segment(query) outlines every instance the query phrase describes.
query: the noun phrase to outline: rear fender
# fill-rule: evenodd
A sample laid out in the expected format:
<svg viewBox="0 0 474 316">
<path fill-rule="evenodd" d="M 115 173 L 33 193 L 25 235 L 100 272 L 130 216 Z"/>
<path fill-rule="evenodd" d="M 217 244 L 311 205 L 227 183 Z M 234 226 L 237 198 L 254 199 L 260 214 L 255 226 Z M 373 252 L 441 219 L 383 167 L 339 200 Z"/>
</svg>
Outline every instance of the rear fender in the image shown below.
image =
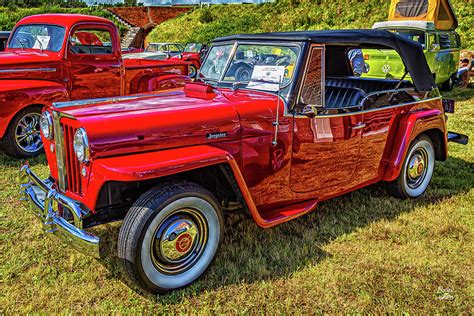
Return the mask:
<svg viewBox="0 0 474 316">
<path fill-rule="evenodd" d="M 54 102 L 61 101 L 65 101 L 69 99 L 68 91 L 65 86 L 55 82 L 36 80 L 2 80 L 0 86 L 0 139 L 4 136 L 10 122 L 20 110 L 32 105 L 49 106 Z"/>
<path fill-rule="evenodd" d="M 437 109 L 430 109 L 409 113 L 400 119 L 400 121 L 397 127 L 397 132 L 395 133 L 391 142 L 387 142 L 388 150 L 384 163 L 387 166 L 383 178 L 384 181 L 392 181 L 396 179 L 400 173 L 401 168 L 405 159 L 408 149 L 411 143 L 416 137 L 425 132 L 432 135 L 433 131 L 443 134 L 443 139 L 440 144 L 433 144 L 443 147 L 434 149 L 438 151 L 438 157 L 447 157 L 447 144 L 446 127 L 444 115 L 442 111 Z"/>
<path fill-rule="evenodd" d="M 101 159 L 96 161 L 92 164 L 91 175 L 89 183 L 88 191 L 95 194 L 94 200 L 87 201 L 85 204 L 95 203 L 102 186 L 108 181 L 139 181 L 163 177 L 213 165 L 221 164 L 225 164 L 229 166 L 229 172 L 233 172 L 228 179 L 236 191 L 237 196 L 242 198 L 255 221 L 260 227 L 270 227 L 276 225 L 277 223 L 268 222 L 262 218 L 257 209 L 244 179 L 240 171 L 238 164 L 232 155 L 224 150 L 206 145 L 201 145 L 190 148 L 183 148 L 139 154 L 132 157 L 114 157 Z M 93 209 L 93 204 L 88 206 Z"/>
</svg>

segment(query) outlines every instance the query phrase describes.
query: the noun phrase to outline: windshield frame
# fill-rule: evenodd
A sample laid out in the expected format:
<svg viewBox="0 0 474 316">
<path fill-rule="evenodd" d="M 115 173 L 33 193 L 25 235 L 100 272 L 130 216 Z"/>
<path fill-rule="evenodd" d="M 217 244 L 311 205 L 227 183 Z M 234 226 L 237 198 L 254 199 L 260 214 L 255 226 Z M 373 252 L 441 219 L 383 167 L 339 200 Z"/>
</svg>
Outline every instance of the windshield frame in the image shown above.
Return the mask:
<svg viewBox="0 0 474 316">
<path fill-rule="evenodd" d="M 301 42 L 279 41 L 263 41 L 241 40 L 232 40 L 230 41 L 220 42 L 216 44 L 212 44 L 207 51 L 206 57 L 203 62 L 207 61 L 208 56 L 212 49 L 215 47 L 232 45 L 232 48 L 225 66 L 221 76 L 219 79 L 215 79 L 202 77 L 198 79 L 202 79 L 217 83 L 218 84 L 224 84 L 224 87 L 231 86 L 237 82 L 235 81 L 224 80 L 226 74 L 229 69 L 237 51 L 238 45 L 251 45 L 272 46 L 295 47 L 299 49 L 298 55 L 296 61 L 293 75 L 289 81 L 283 85 L 280 86 L 280 90 L 286 89 L 295 82 L 298 78 L 298 72 L 300 68 L 303 59 L 305 43 Z M 247 86 L 243 87 L 238 88 L 240 89 L 273 93 L 271 91 L 248 88 Z"/>
<path fill-rule="evenodd" d="M 47 49 L 44 49 L 44 51 L 52 52 L 53 53 L 57 53 L 61 52 L 64 48 L 65 47 L 66 39 L 68 36 L 68 31 L 66 27 L 62 25 L 51 23 L 25 23 L 27 24 L 22 24 L 15 27 L 10 36 L 8 41 L 7 48 L 16 50 L 17 49 L 24 49 L 21 47 L 10 47 L 11 44 L 14 39 L 14 38 L 22 27 L 29 26 L 51 26 L 60 28 L 64 30 L 64 34 L 62 40 L 61 46 L 59 50 L 55 51 Z M 37 50 L 41 51 L 41 49 L 31 48 L 23 48 L 26 50 Z"/>
</svg>

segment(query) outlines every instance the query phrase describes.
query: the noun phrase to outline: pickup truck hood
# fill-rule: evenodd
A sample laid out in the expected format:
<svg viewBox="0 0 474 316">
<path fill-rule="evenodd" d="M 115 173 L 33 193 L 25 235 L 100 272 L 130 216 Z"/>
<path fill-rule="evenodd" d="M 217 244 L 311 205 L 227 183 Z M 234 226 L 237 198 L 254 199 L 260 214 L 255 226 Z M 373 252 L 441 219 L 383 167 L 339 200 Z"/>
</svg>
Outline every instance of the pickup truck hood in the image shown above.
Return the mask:
<svg viewBox="0 0 474 316">
<path fill-rule="evenodd" d="M 215 91 L 198 97 L 189 95 L 181 89 L 166 92 L 123 101 L 76 106 L 69 108 L 56 108 L 75 118 L 88 134 L 92 157 L 102 157 L 188 146 L 217 142 L 226 142 L 239 140 L 241 136 L 240 121 L 236 106 L 240 103 L 251 103 L 252 107 L 260 108 L 267 106 L 271 115 L 270 109 L 275 107 L 276 96 L 264 93 L 245 91 L 235 91 L 227 90 Z"/>
<path fill-rule="evenodd" d="M 61 60 L 58 53 L 44 52 L 33 50 L 8 50 L 0 53 L 0 79 L 51 79 L 51 77 L 55 78 L 59 77 L 61 70 Z"/>
</svg>

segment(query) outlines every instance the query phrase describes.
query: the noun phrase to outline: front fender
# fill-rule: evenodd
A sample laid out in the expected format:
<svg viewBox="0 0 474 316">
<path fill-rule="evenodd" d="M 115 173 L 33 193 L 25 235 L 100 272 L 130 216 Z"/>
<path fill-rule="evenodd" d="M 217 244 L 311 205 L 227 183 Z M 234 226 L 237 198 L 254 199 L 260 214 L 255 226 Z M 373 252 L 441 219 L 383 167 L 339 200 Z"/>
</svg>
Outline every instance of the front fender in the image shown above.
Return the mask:
<svg viewBox="0 0 474 316">
<path fill-rule="evenodd" d="M 17 113 L 24 108 L 31 105 L 37 105 L 48 106 L 57 101 L 65 101 L 69 99 L 68 93 L 66 87 L 56 82 L 37 80 L 0 80 L 0 138 L 3 137 L 10 122 Z"/>
<path fill-rule="evenodd" d="M 108 181 L 139 181 L 158 178 L 191 170 L 218 164 L 227 164 L 232 172 L 233 179 L 239 190 L 238 194 L 243 198 L 252 216 L 258 225 L 262 227 L 270 227 L 276 225 L 276 223 L 268 222 L 261 217 L 252 198 L 249 190 L 238 165 L 233 156 L 225 150 L 206 145 L 201 145 L 192 147 L 173 149 L 156 152 L 143 153 L 127 157 L 120 156 L 100 159 L 92 163 L 91 176 L 88 189 L 89 200 L 84 203 L 93 210 L 99 193 L 103 185 Z"/>
<path fill-rule="evenodd" d="M 385 161 L 386 169 L 383 178 L 384 181 L 394 181 L 399 175 L 408 150 L 411 143 L 415 138 L 424 132 L 431 130 L 437 130 L 443 134 L 444 134 L 444 150 L 446 151 L 447 147 L 446 126 L 443 111 L 436 109 L 432 109 L 430 110 L 423 110 L 406 114 L 400 121 L 397 127 L 397 131 L 393 137 L 392 142 L 387 142 L 389 151 Z"/>
</svg>

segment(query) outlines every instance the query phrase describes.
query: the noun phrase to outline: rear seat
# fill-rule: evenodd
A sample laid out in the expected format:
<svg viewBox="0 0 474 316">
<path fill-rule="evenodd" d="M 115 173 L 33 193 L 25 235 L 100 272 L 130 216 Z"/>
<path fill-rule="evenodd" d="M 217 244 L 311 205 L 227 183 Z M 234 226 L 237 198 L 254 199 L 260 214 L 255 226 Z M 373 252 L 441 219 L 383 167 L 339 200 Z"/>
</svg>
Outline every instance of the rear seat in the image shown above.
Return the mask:
<svg viewBox="0 0 474 316">
<path fill-rule="evenodd" d="M 338 87 L 326 86 L 325 95 L 325 108 L 330 109 L 339 109 L 355 107 L 359 105 L 361 100 L 365 97 L 366 93 L 362 90 L 358 88 L 352 88 Z"/>
<path fill-rule="evenodd" d="M 363 90 L 367 94 L 378 91 L 395 89 L 400 80 L 386 79 L 367 78 L 351 77 L 326 77 L 326 87 L 352 88 L 358 88 Z M 403 81 L 400 88 L 412 87 L 411 83 L 407 81 Z"/>
</svg>

